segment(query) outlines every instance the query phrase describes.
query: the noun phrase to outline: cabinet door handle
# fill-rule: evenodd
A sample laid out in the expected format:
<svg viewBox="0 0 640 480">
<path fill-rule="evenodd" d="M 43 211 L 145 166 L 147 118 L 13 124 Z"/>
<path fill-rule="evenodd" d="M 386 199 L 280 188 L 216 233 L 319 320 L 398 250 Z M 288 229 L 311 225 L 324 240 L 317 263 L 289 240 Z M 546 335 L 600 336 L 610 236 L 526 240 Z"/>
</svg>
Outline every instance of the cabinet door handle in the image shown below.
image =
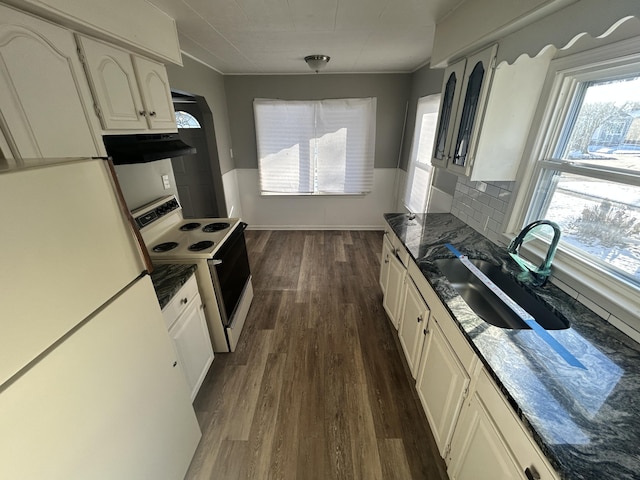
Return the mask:
<svg viewBox="0 0 640 480">
<path fill-rule="evenodd" d="M 182 298 L 184 299 L 181 299 L 180 303 L 184 305 L 185 304 L 187 304 L 188 300 L 187 298 Z"/>
<path fill-rule="evenodd" d="M 147 113 L 145 112 L 147 111 L 141 110 L 139 111 L 139 115 L 145 117 Z"/>
<path fill-rule="evenodd" d="M 531 466 L 526 468 L 524 472 L 527 479 L 532 480 L 539 480 L 541 479 L 540 475 L 533 465 Z"/>
<path fill-rule="evenodd" d="M 429 332 L 428 326 L 427 328 L 426 326 L 423 330 L 423 334 L 426 336 Z"/>
<path fill-rule="evenodd" d="M 174 361 L 172 367 L 174 367 L 174 369 L 177 365 L 177 361 Z"/>
<path fill-rule="evenodd" d="M 384 261 L 385 264 L 388 264 L 389 263 L 389 259 L 388 254 Z"/>
<path fill-rule="evenodd" d="M 153 117 L 156 116 L 156 112 L 154 111 L 152 111 L 148 114 Z"/>
<path fill-rule="evenodd" d="M 417 317 L 417 322 L 419 323 L 423 321 L 423 316 L 422 314 Z"/>
</svg>

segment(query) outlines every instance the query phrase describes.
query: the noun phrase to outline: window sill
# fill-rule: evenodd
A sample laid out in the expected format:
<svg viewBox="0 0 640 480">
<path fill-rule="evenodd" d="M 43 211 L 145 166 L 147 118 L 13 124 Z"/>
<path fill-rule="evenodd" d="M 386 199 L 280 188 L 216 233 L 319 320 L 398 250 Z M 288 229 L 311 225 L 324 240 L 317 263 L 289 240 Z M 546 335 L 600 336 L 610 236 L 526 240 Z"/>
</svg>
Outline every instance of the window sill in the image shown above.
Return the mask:
<svg viewBox="0 0 640 480">
<path fill-rule="evenodd" d="M 260 192 L 260 197 L 363 197 L 369 194 L 371 192 L 355 193 L 282 193 Z"/>
<path fill-rule="evenodd" d="M 640 342 L 640 307 L 638 303 L 638 290 L 621 280 L 615 278 L 607 272 L 595 266 L 587 264 L 578 256 L 566 251 L 558 250 L 553 261 L 551 281 L 557 286 L 589 308 L 604 319 L 635 340 Z M 533 240 L 521 247 L 521 252 L 525 258 L 539 265 L 547 252 L 547 244 L 539 240 Z M 508 244 L 513 236 L 506 235 L 503 237 Z"/>
</svg>

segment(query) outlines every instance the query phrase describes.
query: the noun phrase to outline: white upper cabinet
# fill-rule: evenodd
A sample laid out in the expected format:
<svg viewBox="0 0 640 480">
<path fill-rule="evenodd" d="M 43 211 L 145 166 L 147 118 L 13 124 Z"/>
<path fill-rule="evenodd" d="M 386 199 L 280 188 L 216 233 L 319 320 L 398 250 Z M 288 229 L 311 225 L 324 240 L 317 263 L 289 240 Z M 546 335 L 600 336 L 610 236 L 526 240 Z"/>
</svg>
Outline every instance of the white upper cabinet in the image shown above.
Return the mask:
<svg viewBox="0 0 640 480">
<path fill-rule="evenodd" d="M 443 96 L 435 142 L 433 164 L 437 166 L 445 167 L 455 173 L 470 176 L 479 132 L 488 93 L 492 78 L 493 68 L 498 45 L 494 45 L 460 62 L 454 64 L 446 70 L 443 85 Z"/>
<path fill-rule="evenodd" d="M 143 114 L 144 110 L 131 58 L 129 53 L 106 44 L 83 37 L 78 37 L 80 46 L 82 50 L 87 73 L 95 98 L 96 105 L 99 109 L 99 115 L 104 129 L 147 129 L 146 119 Z"/>
<path fill-rule="evenodd" d="M 143 103 L 146 107 L 147 114 L 146 117 L 150 128 L 156 130 L 176 130 L 176 124 L 175 115 L 168 78 L 164 65 L 158 63 L 145 58 L 133 55 L 133 63 L 137 76 Z"/>
<path fill-rule="evenodd" d="M 496 44 L 453 64 L 445 70 L 442 91 L 442 100 L 435 140 L 432 165 L 445 168 L 452 173 L 469 177 L 473 181 L 511 181 L 515 179 L 552 54 L 552 50 L 535 58 L 521 58 L 511 66 L 505 63 L 495 66 L 497 49 Z"/>
<path fill-rule="evenodd" d="M 99 127 L 93 113 L 92 98 L 77 55 L 73 34 L 67 30 L 0 4 L 0 125 L 10 151 L 3 152 L 5 156 L 21 158 L 69 157 L 99 156 L 105 153 L 98 131 Z"/>
<path fill-rule="evenodd" d="M 449 160 L 448 168 L 456 173 L 469 176 L 474 162 L 474 157 L 484 114 L 492 78 L 497 49 L 497 44 L 468 58 L 465 70 L 453 137 L 451 154 Z"/>
<path fill-rule="evenodd" d="M 81 49 L 86 72 L 94 97 L 100 119 L 104 130 L 139 130 L 176 131 L 174 111 L 168 79 L 164 65 L 132 54 L 126 51 L 100 41 L 78 35 L 78 42 Z"/>
<path fill-rule="evenodd" d="M 175 20 L 150 1 L 111 0 L 3 0 L 3 3 L 11 3 L 25 11 L 29 11 L 71 30 L 99 37 L 160 61 L 182 65 L 180 48 Z"/>
<path fill-rule="evenodd" d="M 438 123 L 434 145 L 434 150 L 432 163 L 437 166 L 446 167 L 449 159 L 455 126 L 457 109 L 459 102 L 466 62 L 466 59 L 462 59 L 447 68 L 444 75 L 441 105 L 438 119 Z"/>
</svg>

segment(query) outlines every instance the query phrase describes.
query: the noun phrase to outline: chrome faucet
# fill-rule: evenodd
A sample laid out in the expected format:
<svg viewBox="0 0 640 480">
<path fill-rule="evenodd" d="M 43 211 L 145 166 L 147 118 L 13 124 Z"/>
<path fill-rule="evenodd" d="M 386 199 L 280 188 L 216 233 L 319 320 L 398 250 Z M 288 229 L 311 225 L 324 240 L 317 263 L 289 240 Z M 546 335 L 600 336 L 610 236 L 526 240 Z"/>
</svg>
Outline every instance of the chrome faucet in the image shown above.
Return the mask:
<svg viewBox="0 0 640 480">
<path fill-rule="evenodd" d="M 511 242 L 506 250 L 524 271 L 518 278 L 523 281 L 537 287 L 543 285 L 546 281 L 551 273 L 551 266 L 561 235 L 560 227 L 554 222 L 547 220 L 537 220 L 526 226 L 522 230 Z M 519 250 L 527 235 L 535 228 L 544 226 L 546 224 L 552 228 L 554 233 L 545 258 L 543 263 L 538 267 L 523 258 L 519 254 Z"/>
</svg>

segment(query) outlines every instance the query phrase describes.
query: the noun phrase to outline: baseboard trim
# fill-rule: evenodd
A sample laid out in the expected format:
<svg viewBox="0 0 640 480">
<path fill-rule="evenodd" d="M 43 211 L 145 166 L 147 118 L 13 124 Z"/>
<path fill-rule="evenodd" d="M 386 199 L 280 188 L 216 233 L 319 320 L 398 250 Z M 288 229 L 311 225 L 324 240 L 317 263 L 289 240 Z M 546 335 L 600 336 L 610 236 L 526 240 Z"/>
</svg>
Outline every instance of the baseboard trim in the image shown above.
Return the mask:
<svg viewBox="0 0 640 480">
<path fill-rule="evenodd" d="M 384 227 L 382 224 L 378 225 L 307 225 L 251 225 L 247 226 L 247 230 L 326 230 L 357 231 L 355 230 L 366 231 L 383 231 Z"/>
</svg>

